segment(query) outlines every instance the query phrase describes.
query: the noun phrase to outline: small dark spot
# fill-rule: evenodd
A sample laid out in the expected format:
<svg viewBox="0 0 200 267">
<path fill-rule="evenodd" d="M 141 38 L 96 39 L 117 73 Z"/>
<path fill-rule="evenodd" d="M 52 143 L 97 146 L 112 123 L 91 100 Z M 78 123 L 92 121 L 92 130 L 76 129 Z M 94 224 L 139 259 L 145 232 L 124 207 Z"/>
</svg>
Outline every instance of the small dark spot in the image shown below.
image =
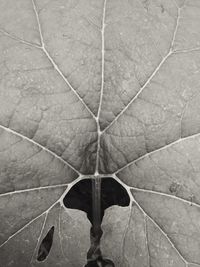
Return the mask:
<svg viewBox="0 0 200 267">
<path fill-rule="evenodd" d="M 178 193 L 179 189 L 180 191 L 181 185 L 178 183 L 174 182 L 170 185 L 169 190 L 172 194 L 174 194 Z"/>
<path fill-rule="evenodd" d="M 38 251 L 38 255 L 37 260 L 40 261 L 44 261 L 47 257 L 49 253 L 52 246 L 53 240 L 54 231 L 54 227 L 53 225 L 46 235 L 42 241 Z"/>
<path fill-rule="evenodd" d="M 143 0 L 142 3 L 146 11 L 148 12 L 149 6 L 149 0 Z"/>
<path fill-rule="evenodd" d="M 164 13 L 165 11 L 165 9 L 163 5 L 162 4 L 160 5 L 161 9 L 161 13 Z"/>
<path fill-rule="evenodd" d="M 191 203 L 190 204 L 192 207 L 193 203 L 194 203 L 198 202 L 196 201 L 196 197 L 193 195 L 192 194 L 189 198 L 189 199 Z"/>
</svg>

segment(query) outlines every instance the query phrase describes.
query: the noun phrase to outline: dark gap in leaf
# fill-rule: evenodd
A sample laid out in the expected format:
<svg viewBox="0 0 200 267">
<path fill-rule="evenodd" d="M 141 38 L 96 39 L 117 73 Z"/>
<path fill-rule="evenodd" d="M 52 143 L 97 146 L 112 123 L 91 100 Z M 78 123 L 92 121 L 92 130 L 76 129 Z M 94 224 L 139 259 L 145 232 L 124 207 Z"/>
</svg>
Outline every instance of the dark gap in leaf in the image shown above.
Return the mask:
<svg viewBox="0 0 200 267">
<path fill-rule="evenodd" d="M 116 205 L 124 207 L 129 205 L 130 201 L 129 195 L 124 187 L 114 179 L 110 177 L 100 179 L 100 192 L 99 197 L 100 204 L 96 206 L 99 208 L 100 206 L 100 211 L 97 212 L 100 218 L 99 220 L 99 224 L 96 224 L 95 217 L 96 210 L 94 210 L 95 191 L 94 187 L 94 183 L 95 179 L 85 179 L 80 181 L 73 186 L 66 195 L 63 200 L 65 206 L 68 208 L 81 210 L 87 213 L 87 216 L 90 221 L 92 225 L 91 230 L 91 246 L 88 252 L 88 264 L 84 267 L 91 267 L 95 266 L 99 267 L 114 267 L 114 264 L 108 259 L 103 259 L 101 254 L 100 247 L 100 240 L 102 235 L 101 224 L 104 215 L 104 211 L 111 206 Z"/>
<path fill-rule="evenodd" d="M 91 223 L 93 223 L 92 200 L 92 179 L 84 179 L 75 184 L 69 191 L 66 195 L 63 200 L 65 207 L 73 209 L 76 209 L 81 210 L 87 213 L 87 216 Z M 102 220 L 104 213 L 105 210 L 109 207 L 113 205 L 118 205 L 124 207 L 129 205 L 130 200 L 127 192 L 125 188 L 114 179 L 109 177 L 107 178 L 102 178 L 101 183 L 101 220 Z"/>
<path fill-rule="evenodd" d="M 84 179 L 75 184 L 69 191 L 66 195 L 63 200 L 64 205 L 68 208 L 81 210 L 87 213 L 88 218 L 92 224 L 92 183 L 91 179 Z"/>
<path fill-rule="evenodd" d="M 104 178 L 102 179 L 101 188 L 101 199 L 102 213 L 102 217 L 103 219 L 104 211 L 104 210 L 113 205 L 123 206 L 121 207 L 129 206 L 130 200 L 129 196 L 125 188 L 113 178 Z"/>
<path fill-rule="evenodd" d="M 39 248 L 38 253 L 37 260 L 40 261 L 44 261 L 47 257 L 49 253 L 52 246 L 53 240 L 54 231 L 54 227 L 53 225 L 46 235 L 42 241 Z"/>
<path fill-rule="evenodd" d="M 115 267 L 113 262 L 111 260 L 107 259 L 100 258 L 98 259 L 93 261 L 89 261 L 85 267 Z"/>
</svg>

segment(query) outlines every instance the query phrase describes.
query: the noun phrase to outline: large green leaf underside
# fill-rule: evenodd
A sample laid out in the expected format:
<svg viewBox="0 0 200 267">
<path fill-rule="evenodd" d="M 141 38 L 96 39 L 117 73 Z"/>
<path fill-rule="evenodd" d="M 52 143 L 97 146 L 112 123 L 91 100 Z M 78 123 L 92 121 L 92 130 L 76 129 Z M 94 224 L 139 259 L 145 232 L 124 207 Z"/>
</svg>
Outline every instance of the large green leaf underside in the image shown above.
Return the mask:
<svg viewBox="0 0 200 267">
<path fill-rule="evenodd" d="M 83 267 L 87 260 L 87 252 L 90 246 L 90 224 L 84 212 L 67 209 L 63 206 L 63 198 L 72 185 L 81 179 L 100 175 L 112 177 L 125 186 L 131 198 L 130 206 L 125 208 L 113 207 L 107 210 L 103 219 L 102 228 L 104 232 L 101 244 L 101 249 L 104 256 L 114 261 L 116 267 L 191 267 L 200 266 L 200 81 L 200 4 L 198 0 L 64 0 L 0 0 L 0 201 L 0 267 L 37 266 L 69 266 Z M 53 225 L 55 229 L 52 247 L 46 261 L 37 261 L 38 250 L 41 242 Z"/>
</svg>

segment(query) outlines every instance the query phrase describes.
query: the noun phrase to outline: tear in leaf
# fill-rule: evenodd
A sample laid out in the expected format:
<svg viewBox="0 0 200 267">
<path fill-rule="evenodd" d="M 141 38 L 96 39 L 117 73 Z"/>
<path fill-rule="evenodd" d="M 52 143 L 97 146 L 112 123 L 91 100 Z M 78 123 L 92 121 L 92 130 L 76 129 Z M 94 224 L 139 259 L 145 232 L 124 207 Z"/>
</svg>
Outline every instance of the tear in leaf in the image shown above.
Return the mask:
<svg viewBox="0 0 200 267">
<path fill-rule="evenodd" d="M 53 225 L 46 235 L 42 241 L 38 251 L 38 255 L 37 260 L 40 261 L 44 261 L 47 257 L 50 251 L 53 241 L 54 230 L 54 226 Z"/>
</svg>

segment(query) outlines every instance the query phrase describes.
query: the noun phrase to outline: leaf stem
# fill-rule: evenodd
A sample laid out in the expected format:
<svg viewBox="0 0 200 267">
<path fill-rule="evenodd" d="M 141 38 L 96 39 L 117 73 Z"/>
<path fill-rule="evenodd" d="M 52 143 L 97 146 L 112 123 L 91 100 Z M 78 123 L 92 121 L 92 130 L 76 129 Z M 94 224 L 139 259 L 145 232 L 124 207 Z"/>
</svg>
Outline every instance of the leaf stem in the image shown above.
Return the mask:
<svg viewBox="0 0 200 267">
<path fill-rule="evenodd" d="M 101 222 L 102 217 L 101 210 L 101 178 L 97 176 L 96 175 L 92 181 L 92 219 L 91 238 L 91 246 L 88 252 L 88 259 L 91 260 L 96 260 L 100 258 L 101 257 L 100 244 L 100 240 L 102 235 Z"/>
<path fill-rule="evenodd" d="M 92 192 L 93 214 L 93 226 L 94 234 L 98 236 L 101 231 L 101 178 L 97 177 L 96 178 L 92 180 Z"/>
</svg>

